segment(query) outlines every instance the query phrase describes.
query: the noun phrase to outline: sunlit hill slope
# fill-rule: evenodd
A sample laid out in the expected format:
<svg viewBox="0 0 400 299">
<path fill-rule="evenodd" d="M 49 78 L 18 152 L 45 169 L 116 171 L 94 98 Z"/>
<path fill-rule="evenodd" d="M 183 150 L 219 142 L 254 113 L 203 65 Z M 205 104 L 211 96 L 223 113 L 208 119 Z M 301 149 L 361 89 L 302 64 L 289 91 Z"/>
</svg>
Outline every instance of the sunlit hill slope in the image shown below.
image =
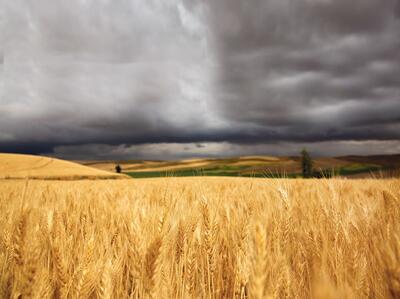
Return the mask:
<svg viewBox="0 0 400 299">
<path fill-rule="evenodd" d="M 125 178 L 125 176 L 85 166 L 71 162 L 57 159 L 38 156 L 11 154 L 0 154 L 0 179 L 51 179 L 58 180 L 56 179 L 64 180 L 87 179 L 114 179 Z"/>
</svg>

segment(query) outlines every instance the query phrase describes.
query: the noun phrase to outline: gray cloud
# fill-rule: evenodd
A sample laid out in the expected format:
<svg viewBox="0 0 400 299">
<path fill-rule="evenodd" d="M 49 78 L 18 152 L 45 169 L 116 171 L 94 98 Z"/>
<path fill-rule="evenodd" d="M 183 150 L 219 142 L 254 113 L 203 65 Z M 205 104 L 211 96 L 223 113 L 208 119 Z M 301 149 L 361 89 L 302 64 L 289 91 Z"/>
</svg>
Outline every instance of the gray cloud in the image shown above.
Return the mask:
<svg viewBox="0 0 400 299">
<path fill-rule="evenodd" d="M 328 156 L 380 154 L 391 154 L 400 152 L 400 141 L 326 141 L 326 142 L 314 143 L 303 142 L 297 143 L 285 142 L 270 144 L 252 144 L 242 145 L 226 142 L 208 142 L 199 144 L 191 143 L 171 143 L 151 144 L 129 145 L 120 145 L 116 146 L 100 144 L 90 144 L 75 146 L 60 146 L 55 148 L 53 155 L 59 157 L 75 160 L 87 159 L 110 160 L 118 159 L 159 160 L 169 159 L 169 160 L 198 157 L 214 157 L 212 158 L 243 156 L 251 154 L 254 155 L 269 155 L 278 156 L 287 155 L 291 156 L 298 155 L 302 148 L 308 148 L 313 157 Z"/>
<path fill-rule="evenodd" d="M 305 139 L 326 140 L 345 139 L 363 139 L 369 136 L 373 139 L 400 138 L 398 134 L 385 124 L 398 124 L 400 120 L 400 36 L 400 20 L 397 13 L 399 1 L 327 1 L 307 0 L 293 1 L 285 0 L 255 1 L 251 2 L 221 0 L 211 2 L 213 25 L 216 29 L 215 41 L 221 66 L 219 112 L 228 119 L 247 123 L 262 129 L 289 136 L 306 131 Z"/>
<path fill-rule="evenodd" d="M 126 154 L 112 149 L 146 144 L 163 145 L 181 143 L 187 147 L 207 151 L 207 145 L 218 143 L 236 145 L 246 151 L 266 150 L 278 144 L 313 144 L 320 149 L 319 142 L 333 142 L 341 152 L 354 151 L 349 142 L 381 142 L 382 146 L 400 140 L 400 0 L 394 0 L 334 0 L 251 0 L 162 1 L 122 0 L 117 2 L 108 0 L 44 0 L 36 1 L 15 0 L 2 2 L 0 13 L 1 32 L 0 97 L 0 151 L 47 153 L 57 149 L 87 148 L 87 144 L 101 144 L 116 156 Z M 231 147 L 224 147 L 223 151 L 242 152 Z M 208 147 L 209 155 L 213 154 L 213 147 Z M 87 156 L 95 155 L 94 151 L 88 151 Z M 182 156 L 188 155 L 183 146 Z"/>
<path fill-rule="evenodd" d="M 4 116 L 0 121 L 3 130 L 25 145 L 31 143 L 33 148 L 38 144 L 78 144 L 84 142 L 102 142 L 107 143 L 152 141 L 157 142 L 157 138 L 185 138 L 190 134 L 203 134 L 211 123 L 215 129 L 219 122 L 208 108 L 211 100 L 209 71 L 213 57 L 208 48 L 200 9 L 195 16 L 178 1 L 121 1 L 117 4 L 111 1 L 64 1 L 42 0 L 38 6 L 37 1 L 16 1 L 7 3 L 6 38 L 5 89 L 0 108 Z"/>
</svg>

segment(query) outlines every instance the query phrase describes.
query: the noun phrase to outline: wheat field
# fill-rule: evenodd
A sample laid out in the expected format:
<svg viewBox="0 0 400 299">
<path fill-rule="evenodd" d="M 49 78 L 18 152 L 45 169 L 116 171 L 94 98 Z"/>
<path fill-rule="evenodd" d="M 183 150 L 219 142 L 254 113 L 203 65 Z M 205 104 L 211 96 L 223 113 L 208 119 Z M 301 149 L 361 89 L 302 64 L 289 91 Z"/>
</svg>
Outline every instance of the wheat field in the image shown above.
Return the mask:
<svg viewBox="0 0 400 299">
<path fill-rule="evenodd" d="M 0 298 L 7 298 L 400 298 L 400 180 L 285 180 L 214 178 L 166 178 L 145 180 L 89 181 L 50 181 L 0 180 Z"/>
<path fill-rule="evenodd" d="M 85 166 L 68 161 L 49 157 L 28 155 L 14 154 L 8 154 L 0 153 L 0 179 L 29 179 L 62 180 L 94 179 L 122 179 L 127 178 L 123 175 L 122 175 Z"/>
</svg>

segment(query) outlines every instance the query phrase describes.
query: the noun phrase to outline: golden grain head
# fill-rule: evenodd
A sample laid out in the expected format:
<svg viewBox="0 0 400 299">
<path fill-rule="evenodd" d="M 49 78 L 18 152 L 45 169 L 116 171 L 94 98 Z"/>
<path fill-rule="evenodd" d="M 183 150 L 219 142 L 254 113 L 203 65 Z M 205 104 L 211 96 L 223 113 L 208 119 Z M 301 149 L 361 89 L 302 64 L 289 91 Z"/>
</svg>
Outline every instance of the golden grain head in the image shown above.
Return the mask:
<svg viewBox="0 0 400 299">
<path fill-rule="evenodd" d="M 0 297 L 67 298 L 400 298 L 400 223 L 398 219 L 400 203 L 400 180 L 282 180 L 226 178 L 165 178 L 144 180 L 50 181 L 37 180 L 27 183 L 22 180 L 0 180 L 0 212 L 1 216 L 0 237 Z"/>
</svg>

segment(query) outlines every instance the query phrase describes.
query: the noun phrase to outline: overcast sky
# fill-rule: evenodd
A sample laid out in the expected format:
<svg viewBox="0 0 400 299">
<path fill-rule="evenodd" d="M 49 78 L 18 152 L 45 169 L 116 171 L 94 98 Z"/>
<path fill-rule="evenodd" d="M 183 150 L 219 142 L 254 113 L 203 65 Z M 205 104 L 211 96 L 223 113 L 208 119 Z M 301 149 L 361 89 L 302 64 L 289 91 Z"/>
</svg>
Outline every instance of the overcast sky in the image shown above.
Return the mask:
<svg viewBox="0 0 400 299">
<path fill-rule="evenodd" d="M 72 159 L 173 159 L 182 157 L 243 155 L 247 154 L 294 155 L 306 146 L 315 155 L 400 153 L 400 0 L 98 0 L 0 0 L 0 152 L 12 152 L 49 154 Z"/>
</svg>

